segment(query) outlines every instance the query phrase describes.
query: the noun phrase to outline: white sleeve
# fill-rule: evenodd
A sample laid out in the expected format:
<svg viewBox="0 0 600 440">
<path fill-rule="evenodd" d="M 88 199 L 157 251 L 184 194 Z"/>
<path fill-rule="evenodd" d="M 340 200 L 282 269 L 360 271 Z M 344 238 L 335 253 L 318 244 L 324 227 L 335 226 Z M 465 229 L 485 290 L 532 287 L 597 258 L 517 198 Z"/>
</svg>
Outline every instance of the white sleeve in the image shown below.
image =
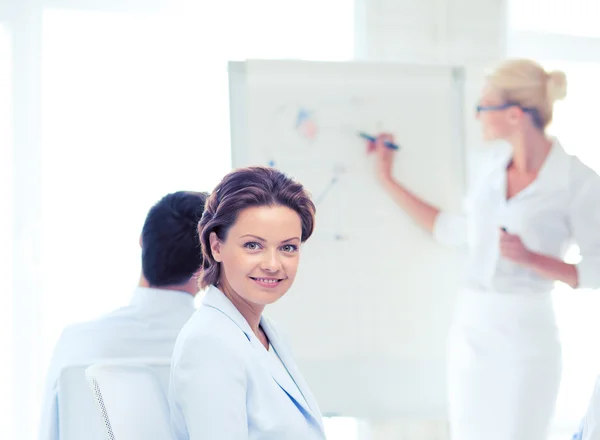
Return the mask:
<svg viewBox="0 0 600 440">
<path fill-rule="evenodd" d="M 476 154 L 472 153 L 469 157 L 467 169 L 467 193 L 464 198 L 462 205 L 462 212 L 458 213 L 445 211 L 441 211 L 436 218 L 433 227 L 433 238 L 442 245 L 458 247 L 467 247 L 468 243 L 468 234 L 469 224 L 468 219 L 474 203 L 476 193 L 481 190 L 482 186 L 487 185 L 487 179 L 493 169 L 498 166 L 499 161 L 507 154 L 500 149 L 488 150 Z"/>
<path fill-rule="evenodd" d="M 174 413 L 182 415 L 182 421 L 174 420 L 173 429 L 177 439 L 186 438 L 190 440 L 248 440 L 248 426 L 246 406 L 246 379 L 244 361 L 232 347 L 213 335 L 193 335 L 190 339 L 184 342 L 174 354 L 172 365 L 171 382 L 171 405 L 176 407 Z M 187 435 L 181 431 L 187 430 Z M 179 425 L 179 431 L 175 425 Z"/>
<path fill-rule="evenodd" d="M 600 178 L 596 176 L 589 180 L 575 198 L 573 202 L 570 214 L 570 221 L 573 231 L 573 238 L 579 247 L 582 260 L 577 265 L 579 288 L 590 288 L 595 289 L 600 288 Z"/>
<path fill-rule="evenodd" d="M 435 220 L 433 228 L 433 237 L 439 244 L 458 247 L 467 246 L 468 228 L 467 215 L 446 212 L 442 211 L 438 215 Z"/>
</svg>

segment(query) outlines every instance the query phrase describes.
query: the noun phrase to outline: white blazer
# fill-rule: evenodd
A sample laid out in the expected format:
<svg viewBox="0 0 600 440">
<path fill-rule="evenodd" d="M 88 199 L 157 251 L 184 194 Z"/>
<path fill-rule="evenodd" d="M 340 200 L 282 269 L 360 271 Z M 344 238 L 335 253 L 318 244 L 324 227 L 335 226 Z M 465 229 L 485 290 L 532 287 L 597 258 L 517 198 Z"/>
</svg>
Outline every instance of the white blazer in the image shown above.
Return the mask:
<svg viewBox="0 0 600 440">
<path fill-rule="evenodd" d="M 312 394 L 294 362 L 291 352 L 272 322 L 263 316 L 260 324 L 281 362 L 262 345 L 238 310 L 220 290 L 213 286 L 208 291 L 199 309 L 184 327 L 178 337 L 173 355 L 169 395 L 173 436 L 178 440 L 319 440 L 325 439 L 320 411 Z"/>
</svg>

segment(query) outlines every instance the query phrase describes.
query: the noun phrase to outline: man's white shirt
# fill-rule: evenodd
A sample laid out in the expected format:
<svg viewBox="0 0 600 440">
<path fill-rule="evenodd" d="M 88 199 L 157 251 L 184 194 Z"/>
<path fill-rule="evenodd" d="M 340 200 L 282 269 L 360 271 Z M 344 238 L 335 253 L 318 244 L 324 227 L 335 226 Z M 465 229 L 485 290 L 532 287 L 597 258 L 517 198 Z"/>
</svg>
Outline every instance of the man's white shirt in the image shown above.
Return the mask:
<svg viewBox="0 0 600 440">
<path fill-rule="evenodd" d="M 185 323 L 190 319 L 194 312 L 194 297 L 187 292 L 139 287 L 134 290 L 130 304 L 95 320 L 70 326 L 65 329 L 60 337 L 54 350 L 46 381 L 39 440 L 60 440 L 59 426 L 58 381 L 61 372 L 65 367 L 77 365 L 86 365 L 113 359 L 138 358 L 170 358 L 179 332 Z"/>
</svg>

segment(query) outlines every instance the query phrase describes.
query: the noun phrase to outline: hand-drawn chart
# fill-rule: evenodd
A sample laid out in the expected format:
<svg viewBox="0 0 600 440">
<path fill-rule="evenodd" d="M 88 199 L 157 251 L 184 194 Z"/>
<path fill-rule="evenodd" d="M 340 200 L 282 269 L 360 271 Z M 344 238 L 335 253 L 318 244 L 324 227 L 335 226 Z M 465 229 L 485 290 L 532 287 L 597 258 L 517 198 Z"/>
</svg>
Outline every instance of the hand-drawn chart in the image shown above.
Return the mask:
<svg viewBox="0 0 600 440">
<path fill-rule="evenodd" d="M 298 103 L 277 106 L 271 113 L 270 131 L 266 137 L 269 141 L 265 147 L 266 165 L 278 168 L 305 183 L 311 192 L 319 213 L 320 220 L 317 233 L 336 240 L 348 239 L 348 232 L 340 218 L 340 213 L 347 212 L 352 202 L 347 196 L 349 189 L 348 181 L 356 177 L 356 170 L 363 170 L 368 160 L 365 141 L 358 136 L 358 131 L 369 129 L 375 134 L 382 129 L 383 123 L 379 121 L 366 128 L 363 121 L 372 119 L 377 107 L 376 101 L 355 97 L 341 100 L 325 100 L 312 107 Z M 347 147 L 341 155 L 339 144 Z"/>
<path fill-rule="evenodd" d="M 294 103 L 278 105 L 270 114 L 271 124 L 271 130 L 269 134 L 277 140 L 277 147 L 270 153 L 275 153 L 286 158 L 288 154 L 293 153 L 304 156 L 311 153 L 315 154 L 314 149 L 326 141 L 341 141 L 345 136 L 347 141 L 356 141 L 357 130 L 364 130 L 364 120 L 361 115 L 370 113 L 367 106 L 376 107 L 376 102 L 371 99 L 367 99 L 355 97 L 341 100 L 324 100 L 316 105 L 311 106 L 304 103 Z M 321 148 L 320 153 L 327 151 Z"/>
</svg>

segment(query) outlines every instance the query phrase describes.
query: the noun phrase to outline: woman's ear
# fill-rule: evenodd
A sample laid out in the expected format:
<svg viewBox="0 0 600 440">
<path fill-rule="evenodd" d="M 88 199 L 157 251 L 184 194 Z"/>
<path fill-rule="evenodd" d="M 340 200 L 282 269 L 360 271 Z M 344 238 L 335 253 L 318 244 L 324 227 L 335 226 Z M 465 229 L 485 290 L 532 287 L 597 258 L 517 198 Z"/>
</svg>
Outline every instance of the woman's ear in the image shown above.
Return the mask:
<svg viewBox="0 0 600 440">
<path fill-rule="evenodd" d="M 212 256 L 215 261 L 220 263 L 222 261 L 221 252 L 221 246 L 222 244 L 215 232 L 211 232 L 209 236 L 209 239 L 211 251 Z"/>
<path fill-rule="evenodd" d="M 507 110 L 510 123 L 514 125 L 515 124 L 520 123 L 524 117 L 525 117 L 524 112 L 520 107 L 515 106 L 508 109 Z"/>
</svg>

